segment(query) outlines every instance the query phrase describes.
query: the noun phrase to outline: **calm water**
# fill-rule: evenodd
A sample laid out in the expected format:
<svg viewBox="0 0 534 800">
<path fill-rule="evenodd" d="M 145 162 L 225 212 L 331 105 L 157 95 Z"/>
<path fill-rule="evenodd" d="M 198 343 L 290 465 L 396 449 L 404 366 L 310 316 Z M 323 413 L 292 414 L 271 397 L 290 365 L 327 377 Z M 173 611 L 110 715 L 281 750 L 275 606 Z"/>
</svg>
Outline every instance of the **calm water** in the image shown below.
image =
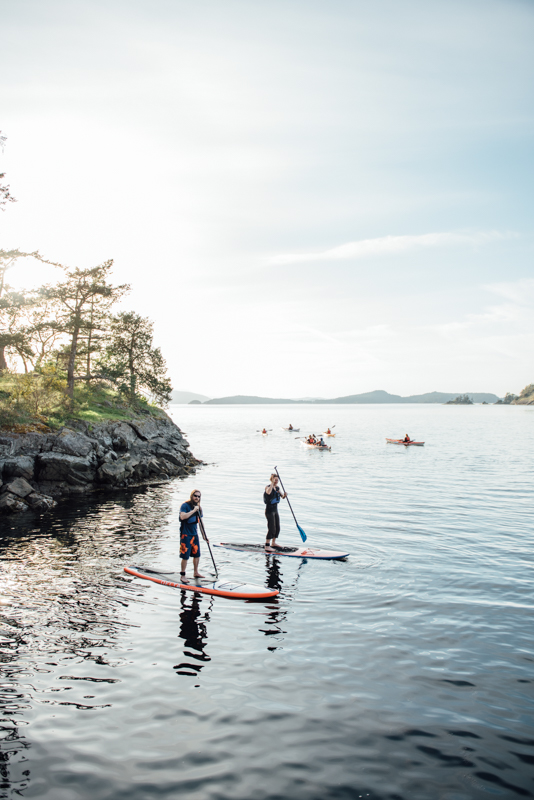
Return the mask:
<svg viewBox="0 0 534 800">
<path fill-rule="evenodd" d="M 375 406 L 345 407 L 173 407 L 174 418 L 188 434 L 193 453 L 209 463 L 193 479 L 67 506 L 47 517 L 1 520 L 2 601 L 1 798 L 40 798 L 52 800 L 146 800 L 183 797 L 192 800 L 386 800 L 466 800 L 490 797 L 534 797 L 533 503 L 534 407 Z M 281 588 L 276 601 L 250 603 L 202 597 L 131 578 L 121 570 L 132 563 L 175 569 L 179 563 L 178 511 L 194 485 L 202 490 L 207 532 L 213 540 L 264 541 L 262 490 L 276 463 L 310 544 L 351 551 L 347 562 L 316 562 L 214 549 L 221 575 Z M 289 423 L 315 433 L 336 424 L 331 453 L 308 451 L 279 426 Z M 301 542 L 287 508 L 282 508 L 282 544 Z M 425 448 L 395 447 L 384 440 L 406 434 L 426 441 Z M 264 425 L 274 430 L 266 438 L 254 432 Z"/>
</svg>

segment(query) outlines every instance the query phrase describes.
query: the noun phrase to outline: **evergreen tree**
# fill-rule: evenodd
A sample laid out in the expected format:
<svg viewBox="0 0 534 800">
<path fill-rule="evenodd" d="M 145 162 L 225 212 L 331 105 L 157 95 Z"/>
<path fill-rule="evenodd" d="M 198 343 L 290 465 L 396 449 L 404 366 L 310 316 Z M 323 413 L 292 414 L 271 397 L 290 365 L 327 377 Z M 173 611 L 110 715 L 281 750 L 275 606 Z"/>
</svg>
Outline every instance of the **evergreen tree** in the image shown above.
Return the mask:
<svg viewBox="0 0 534 800">
<path fill-rule="evenodd" d="M 67 393 L 72 401 L 76 376 L 76 364 L 80 354 L 79 348 L 91 340 L 96 333 L 107 328 L 111 306 L 129 290 L 129 285 L 112 286 L 108 281 L 113 262 L 109 260 L 98 266 L 86 269 L 74 268 L 70 269 L 63 267 L 67 279 L 54 285 L 42 289 L 43 297 L 57 304 L 57 320 L 60 330 L 69 337 L 68 358 L 66 366 L 67 376 Z M 89 344 L 87 366 L 90 371 L 91 344 Z M 90 372 L 83 376 L 87 381 L 91 377 Z"/>
<path fill-rule="evenodd" d="M 133 312 L 122 312 L 112 318 L 108 344 L 100 364 L 102 375 L 116 383 L 120 391 L 128 397 L 129 401 L 132 405 L 143 390 L 149 393 L 159 404 L 166 405 L 170 400 L 172 388 L 170 380 L 166 375 L 166 365 L 160 349 L 153 347 L 153 322 Z"/>
</svg>

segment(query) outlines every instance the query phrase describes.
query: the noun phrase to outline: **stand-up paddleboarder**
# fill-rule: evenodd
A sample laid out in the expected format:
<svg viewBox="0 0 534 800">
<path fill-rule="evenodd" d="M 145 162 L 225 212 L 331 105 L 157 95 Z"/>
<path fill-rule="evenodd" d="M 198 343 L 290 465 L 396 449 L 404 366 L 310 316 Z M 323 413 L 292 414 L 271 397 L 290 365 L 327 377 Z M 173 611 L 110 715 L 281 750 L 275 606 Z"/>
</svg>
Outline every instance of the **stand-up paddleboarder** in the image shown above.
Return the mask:
<svg viewBox="0 0 534 800">
<path fill-rule="evenodd" d="M 287 493 L 282 494 L 278 488 L 279 478 L 274 472 L 270 477 L 270 484 L 265 487 L 264 496 L 264 502 L 266 506 L 265 513 L 267 524 L 267 533 L 265 545 L 265 549 L 273 549 L 276 543 L 276 539 L 280 533 L 280 520 L 278 512 L 278 505 L 281 499 L 287 498 Z"/>
<path fill-rule="evenodd" d="M 197 528 L 198 519 L 203 517 L 203 513 L 200 505 L 201 493 L 197 490 L 192 490 L 189 501 L 182 504 L 180 511 L 180 540 L 181 568 L 180 576 L 183 582 L 187 582 L 186 577 L 186 570 L 189 558 L 193 556 L 194 574 L 195 579 L 205 577 L 198 572 L 200 553 L 200 546 Z"/>
</svg>

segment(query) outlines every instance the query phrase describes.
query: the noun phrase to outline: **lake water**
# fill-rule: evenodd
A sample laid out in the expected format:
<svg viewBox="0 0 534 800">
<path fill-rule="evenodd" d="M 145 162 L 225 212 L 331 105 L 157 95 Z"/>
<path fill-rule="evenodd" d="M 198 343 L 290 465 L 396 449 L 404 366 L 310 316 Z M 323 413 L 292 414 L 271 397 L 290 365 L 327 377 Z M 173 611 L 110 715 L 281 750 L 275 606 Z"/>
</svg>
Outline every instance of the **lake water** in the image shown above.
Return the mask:
<svg viewBox="0 0 534 800">
<path fill-rule="evenodd" d="M 209 463 L 195 477 L 161 486 L 65 504 L 48 517 L 1 518 L 2 645 L 0 797 L 51 800 L 252 800 L 459 800 L 534 797 L 533 502 L 534 407 L 400 405 L 326 406 L 172 407 L 173 419 L 187 432 L 193 454 Z M 178 512 L 193 487 L 201 488 L 207 533 L 213 541 L 263 542 L 266 531 L 262 492 L 276 464 L 310 545 L 351 551 L 347 561 L 321 562 L 213 549 L 221 575 L 281 589 L 274 601 L 250 602 L 196 595 L 130 577 L 122 571 L 128 563 L 179 568 Z M 289 423 L 316 434 L 335 424 L 332 452 L 309 451 L 280 427 Z M 300 544 L 298 532 L 284 503 L 280 544 Z M 407 433 L 426 442 L 424 447 L 397 447 L 384 441 Z M 210 569 L 209 553 L 203 552 L 202 571 Z M 255 432 L 263 425 L 272 430 L 266 438 Z"/>
</svg>

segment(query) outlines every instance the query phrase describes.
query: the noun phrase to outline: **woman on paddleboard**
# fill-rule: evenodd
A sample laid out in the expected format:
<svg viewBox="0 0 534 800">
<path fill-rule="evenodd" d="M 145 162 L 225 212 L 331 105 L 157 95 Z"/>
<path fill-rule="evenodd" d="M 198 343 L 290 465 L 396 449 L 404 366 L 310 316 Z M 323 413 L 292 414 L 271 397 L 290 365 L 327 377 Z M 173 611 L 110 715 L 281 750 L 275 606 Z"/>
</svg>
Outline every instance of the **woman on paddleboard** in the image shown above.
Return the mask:
<svg viewBox="0 0 534 800">
<path fill-rule="evenodd" d="M 200 549 L 199 538 L 197 529 L 198 517 L 202 518 L 203 514 L 200 505 L 201 493 L 197 490 L 192 490 L 189 501 L 182 504 L 180 511 L 180 543 L 181 565 L 180 575 L 183 582 L 187 583 L 186 577 L 186 570 L 189 558 L 193 556 L 194 574 L 195 579 L 205 577 L 198 572 L 200 553 Z M 202 534 L 205 539 L 203 530 Z"/>
<path fill-rule="evenodd" d="M 287 493 L 282 494 L 278 488 L 279 479 L 276 474 L 271 474 L 270 479 L 270 484 L 266 486 L 264 492 L 265 514 L 267 521 L 267 535 L 265 544 L 265 548 L 275 548 L 276 540 L 280 533 L 280 520 L 278 512 L 278 505 L 281 499 L 286 499 Z"/>
</svg>

